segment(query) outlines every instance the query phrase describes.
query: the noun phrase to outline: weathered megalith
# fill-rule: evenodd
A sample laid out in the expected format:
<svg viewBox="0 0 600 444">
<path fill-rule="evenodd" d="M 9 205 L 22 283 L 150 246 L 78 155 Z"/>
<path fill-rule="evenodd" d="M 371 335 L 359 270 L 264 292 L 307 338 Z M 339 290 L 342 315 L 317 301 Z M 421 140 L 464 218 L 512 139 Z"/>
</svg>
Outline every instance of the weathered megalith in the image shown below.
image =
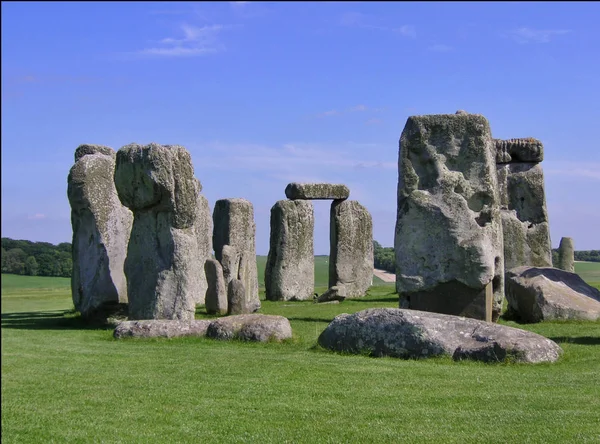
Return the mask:
<svg viewBox="0 0 600 444">
<path fill-rule="evenodd" d="M 600 320 L 600 291 L 589 285 L 577 274 L 550 267 L 518 267 L 506 272 L 506 297 L 508 302 L 507 317 L 525 322 L 537 322 L 553 320 Z"/>
<path fill-rule="evenodd" d="M 546 205 L 543 170 L 539 163 L 543 157 L 543 146 L 541 142 L 532 138 L 525 139 L 495 140 L 498 182 L 499 189 L 504 243 L 504 261 L 505 270 L 521 266 L 534 266 L 547 267 L 552 266 L 552 258 L 548 215 Z"/>
<path fill-rule="evenodd" d="M 321 295 L 316 298 L 315 301 L 317 303 L 323 303 L 335 301 L 340 303 L 346 299 L 346 290 L 345 286 L 341 285 L 339 286 L 333 286 L 331 287 Z"/>
<path fill-rule="evenodd" d="M 343 314 L 336 316 L 318 338 L 319 346 L 335 351 L 356 354 L 367 354 L 377 357 L 387 356 L 408 359 L 429 358 L 439 356 L 450 356 L 455 360 L 473 360 L 487 362 L 513 362 L 528 363 L 555 362 L 562 352 L 560 346 L 553 341 L 535 333 L 503 325 L 455 316 L 412 310 L 388 308 L 371 308 L 352 314 Z"/>
<path fill-rule="evenodd" d="M 314 183 L 291 183 L 286 186 L 285 193 L 287 198 L 293 200 L 327 200 L 331 199 L 338 200 L 346 200 L 349 196 L 350 192 L 347 186 L 342 184 Z"/>
<path fill-rule="evenodd" d="M 334 200 L 331 205 L 330 218 L 330 247 L 329 270 L 329 287 L 338 286 L 344 286 L 348 298 L 365 296 L 367 290 L 372 285 L 374 262 L 372 217 L 366 208 L 356 201 L 347 201 Z"/>
<path fill-rule="evenodd" d="M 203 265 L 205 261 L 212 258 L 212 234 L 213 230 L 212 221 L 212 216 L 207 198 L 200 193 L 202 187 L 199 180 L 198 185 L 199 193 L 197 197 L 196 208 L 196 218 L 194 224 L 195 231 L 198 248 L 198 259 L 192 266 L 196 268 L 199 274 L 198 291 L 193 294 L 196 296 L 195 304 L 204 304 L 206 291 L 208 287 L 208 283 L 205 274 L 205 268 Z"/>
<path fill-rule="evenodd" d="M 95 145 L 80 145 L 75 152 L 75 163 L 69 172 L 67 193 L 71 208 L 71 220 L 73 232 L 72 247 L 73 270 L 71 280 L 72 296 L 75 308 L 85 317 L 100 316 L 107 315 L 121 303 L 128 303 L 127 284 L 123 269 L 133 218 L 131 211 L 122 205 L 118 197 L 113 178 L 115 169 L 115 151 L 108 147 Z"/>
<path fill-rule="evenodd" d="M 313 245 L 314 213 L 312 202 L 304 200 L 280 200 L 271 208 L 270 227 L 270 246 L 265 271 L 265 278 L 266 300 L 307 300 L 312 297 L 314 285 L 314 249 Z"/>
<path fill-rule="evenodd" d="M 220 263 L 215 259 L 210 258 L 206 260 L 204 267 L 208 286 L 206 292 L 205 303 L 205 307 L 208 314 L 214 314 L 225 315 L 228 309 L 227 288 L 223 274 L 223 269 Z"/>
<path fill-rule="evenodd" d="M 169 320 L 140 320 L 136 321 L 125 321 L 118 324 L 112 334 L 115 339 L 132 338 L 168 338 L 188 336 L 201 337 L 205 337 L 208 328 L 211 322 L 210 320 L 193 320 L 189 321 Z"/>
<path fill-rule="evenodd" d="M 227 298 L 228 306 L 227 315 L 232 315 L 247 314 L 253 312 L 252 307 L 249 307 L 246 300 L 246 289 L 243 280 L 235 278 L 229 281 L 227 289 Z"/>
<path fill-rule="evenodd" d="M 400 138 L 397 221 L 395 231 L 396 287 L 400 300 L 400 307 L 496 321 L 500 314 L 504 295 L 503 237 L 496 169 L 495 149 L 488 121 L 483 116 L 474 114 L 410 116 Z"/>
<path fill-rule="evenodd" d="M 560 242 L 558 252 L 558 264 L 557 268 L 573 273 L 574 271 L 574 243 L 572 238 L 568 237 L 563 237 Z"/>
<path fill-rule="evenodd" d="M 121 202 L 134 212 L 134 220 L 125 265 L 129 302 L 129 319 L 167 319 L 190 320 L 194 318 L 196 302 L 204 299 L 206 288 L 203 266 L 204 262 L 198 243 L 199 233 L 207 228 L 198 228 L 205 210 L 199 210 L 200 182 L 195 179 L 190 154 L 186 149 L 180 146 L 159 145 L 154 143 L 144 146 L 133 143 L 118 150 L 116 159 L 115 182 Z"/>
<path fill-rule="evenodd" d="M 216 202 L 213 213 L 213 245 L 216 257 L 223 266 L 226 284 L 229 285 L 231 279 L 237 278 L 242 279 L 245 291 L 245 308 L 251 312 L 260 309 L 260 302 L 258 292 L 258 284 L 255 241 L 255 233 L 256 229 L 254 220 L 253 205 L 245 199 L 233 198 L 231 199 L 221 199 Z M 226 244 L 233 248 L 231 265 L 225 263 L 223 251 Z M 239 265 L 236 270 L 235 264 L 237 260 Z"/>
</svg>

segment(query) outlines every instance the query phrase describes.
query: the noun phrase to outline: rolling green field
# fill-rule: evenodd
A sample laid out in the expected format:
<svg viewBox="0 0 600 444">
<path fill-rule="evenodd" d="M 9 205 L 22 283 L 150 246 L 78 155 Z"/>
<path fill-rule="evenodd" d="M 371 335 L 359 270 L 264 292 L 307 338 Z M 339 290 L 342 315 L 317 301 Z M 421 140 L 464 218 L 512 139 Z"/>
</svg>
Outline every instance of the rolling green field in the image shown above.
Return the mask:
<svg viewBox="0 0 600 444">
<path fill-rule="evenodd" d="M 492 442 L 569 443 L 600 443 L 600 322 L 552 322 L 529 325 L 500 321 L 553 338 L 565 351 L 557 364 L 521 365 L 454 362 L 449 359 L 407 360 L 344 355 L 327 352 L 316 346 L 317 337 L 336 314 L 354 312 L 371 307 L 397 307 L 393 285 L 373 286 L 366 297 L 329 306 L 307 302 L 262 302 L 261 312 L 289 317 L 295 337 L 284 344 L 259 344 L 215 341 L 201 338 L 114 340 L 110 329 L 85 327 L 73 312 L 68 279 L 2 275 L 2 441 L 9 443 L 36 442 L 103 442 L 107 443 L 188 442 L 260 443 L 415 442 L 466 443 Z M 598 280 L 600 265 L 576 264 L 576 269 L 587 281 Z M 315 281 L 326 285 L 327 274 L 320 265 Z M 198 308 L 197 318 L 207 317 L 202 307 Z"/>
</svg>

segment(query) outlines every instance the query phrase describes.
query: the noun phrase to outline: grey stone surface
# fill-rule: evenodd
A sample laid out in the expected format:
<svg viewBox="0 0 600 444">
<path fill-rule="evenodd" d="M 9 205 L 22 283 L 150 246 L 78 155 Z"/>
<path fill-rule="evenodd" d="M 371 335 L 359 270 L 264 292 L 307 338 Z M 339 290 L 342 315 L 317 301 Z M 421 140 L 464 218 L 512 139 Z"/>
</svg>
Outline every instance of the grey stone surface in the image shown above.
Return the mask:
<svg viewBox="0 0 600 444">
<path fill-rule="evenodd" d="M 229 316 L 212 321 L 207 331 L 207 337 L 215 339 L 225 340 L 238 339 L 248 341 L 265 342 L 274 341 L 279 342 L 292 337 L 292 330 L 288 319 L 282 316 L 255 314 L 241 314 L 243 315 Z"/>
<path fill-rule="evenodd" d="M 574 271 L 574 251 L 575 251 L 573 239 L 569 237 L 563 237 L 560 242 L 558 252 L 558 264 L 557 268 L 573 273 Z"/>
<path fill-rule="evenodd" d="M 71 208 L 71 220 L 73 232 L 72 245 L 72 255 L 73 265 L 71 281 L 72 296 L 75 307 L 85 317 L 95 316 L 100 311 L 109 313 L 112 309 L 128 302 L 126 277 L 123 270 L 133 218 L 132 212 L 120 203 L 114 183 L 115 153 L 111 148 L 92 145 L 83 145 L 76 149 L 76 161 L 69 173 L 67 193 Z"/>
<path fill-rule="evenodd" d="M 206 292 L 205 303 L 205 307 L 208 314 L 216 314 L 223 315 L 227 314 L 228 308 L 227 288 L 223 274 L 223 270 L 221 264 L 215 259 L 210 258 L 206 260 L 204 267 L 208 286 Z"/>
<path fill-rule="evenodd" d="M 498 164 L 514 162 L 533 162 L 538 163 L 543 161 L 543 144 L 539 140 L 532 138 L 516 138 L 506 140 L 494 139 L 494 146 L 496 153 L 496 161 Z"/>
<path fill-rule="evenodd" d="M 424 358 L 447 355 L 456 360 L 465 359 L 488 362 L 521 362 L 526 363 L 553 362 L 558 359 L 562 351 L 556 343 L 540 335 L 512 327 L 461 317 L 420 311 L 389 308 L 373 308 L 351 314 L 342 314 L 336 317 L 320 335 L 318 342 L 322 347 L 335 351 L 359 354 L 367 353 L 375 357 L 387 356 L 401 358 Z"/>
<path fill-rule="evenodd" d="M 270 223 L 270 246 L 265 271 L 265 287 L 267 300 L 307 300 L 312 297 L 314 286 L 314 250 L 313 243 L 314 221 L 314 212 L 312 202 L 303 200 L 280 200 L 271 208 Z"/>
<path fill-rule="evenodd" d="M 336 301 L 340 302 L 345 300 L 347 295 L 345 286 L 341 285 L 339 286 L 335 286 L 331 287 L 325 292 L 316 299 L 316 303 L 323 303 L 327 302 Z"/>
<path fill-rule="evenodd" d="M 342 184 L 314 183 L 291 183 L 286 186 L 285 193 L 287 198 L 294 200 L 302 199 L 307 200 L 322 200 L 326 199 L 343 200 L 349 197 L 350 192 L 347 186 Z"/>
<path fill-rule="evenodd" d="M 251 313 L 255 310 L 248 306 L 246 299 L 246 292 L 244 282 L 240 279 L 233 279 L 228 283 L 227 290 L 228 309 L 227 313 L 230 315 L 235 315 Z"/>
<path fill-rule="evenodd" d="M 588 285 L 576 274 L 555 268 L 545 267 L 519 267 L 506 272 L 506 295 L 508 303 L 507 317 L 514 318 L 524 322 L 538 322 L 552 320 L 595 320 L 600 319 L 600 291 Z"/>
<path fill-rule="evenodd" d="M 258 292 L 258 283 L 256 257 L 255 236 L 256 229 L 254 219 L 253 205 L 245 199 L 233 198 L 218 200 L 215 204 L 213 215 L 213 245 L 216 257 L 222 264 L 227 285 L 230 279 L 237 278 L 243 279 L 244 286 L 246 293 L 246 308 L 252 311 L 260 309 L 260 302 Z M 223 259 L 223 252 L 226 245 L 232 246 L 239 255 L 238 270 L 235 274 L 235 261 L 231 258 L 232 273 L 229 274 L 228 264 L 226 264 L 228 258 Z"/>
<path fill-rule="evenodd" d="M 168 338 L 188 336 L 204 337 L 211 322 L 210 320 L 193 320 L 189 321 L 169 320 L 140 320 L 138 321 L 125 321 L 118 324 L 115 329 L 113 335 L 116 339 L 129 338 Z"/>
<path fill-rule="evenodd" d="M 206 229 L 197 227 L 202 211 L 198 209 L 200 182 L 195 179 L 190 155 L 185 148 L 178 146 L 163 146 L 154 143 L 144 146 L 134 144 L 128 145 L 118 150 L 116 158 L 115 183 L 121 202 L 130 208 L 134 214 L 133 226 L 129 242 L 125 270 L 129 299 L 129 319 L 164 319 L 193 320 L 196 302 L 203 300 L 207 288 L 203 270 L 204 258 L 200 257 L 199 232 Z"/>
<path fill-rule="evenodd" d="M 205 261 L 212 258 L 213 247 L 212 246 L 212 234 L 213 230 L 212 221 L 212 216 L 208 201 L 202 194 L 198 194 L 196 208 L 196 218 L 194 224 L 195 233 L 198 247 L 197 259 L 191 264 L 198 270 L 193 272 L 198 274 L 198 289 L 193 294 L 197 296 L 195 300 L 196 304 L 205 304 L 205 296 L 208 286 L 204 265 Z M 198 190 L 203 189 L 199 181 L 198 181 Z"/>
<path fill-rule="evenodd" d="M 504 265 L 506 270 L 520 266 L 536 266 L 547 267 L 552 266 L 552 257 L 548 214 L 546 204 L 543 169 L 539 163 L 508 163 L 497 165 L 498 181 L 500 197 L 504 244 Z"/>
<path fill-rule="evenodd" d="M 374 264 L 373 249 L 373 232 L 372 217 L 366 208 L 356 201 L 342 201 L 336 200 L 332 202 L 330 214 L 330 247 L 329 270 L 329 287 L 338 286 L 344 286 L 346 290 L 346 296 L 350 298 L 365 296 L 367 290 L 372 285 Z"/>
<path fill-rule="evenodd" d="M 488 122 L 483 116 L 474 114 L 430 115 L 409 117 L 400 139 L 397 221 L 395 230 L 396 288 L 400 297 L 400 307 L 485 319 L 491 314 L 487 312 L 489 284 L 493 294 L 491 319 L 495 321 L 500 315 L 504 293 L 503 239 L 494 147 Z"/>
</svg>

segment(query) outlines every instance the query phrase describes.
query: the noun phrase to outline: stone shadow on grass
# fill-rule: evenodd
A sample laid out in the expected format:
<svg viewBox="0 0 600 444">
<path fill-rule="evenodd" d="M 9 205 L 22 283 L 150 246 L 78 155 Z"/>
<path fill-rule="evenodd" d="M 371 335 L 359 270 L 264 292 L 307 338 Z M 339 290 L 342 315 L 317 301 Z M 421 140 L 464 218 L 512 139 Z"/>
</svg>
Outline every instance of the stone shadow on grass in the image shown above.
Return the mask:
<svg viewBox="0 0 600 444">
<path fill-rule="evenodd" d="M 84 330 L 82 329 L 107 330 L 114 329 L 114 325 L 101 322 L 90 322 L 85 320 L 80 316 L 75 314 L 74 310 L 47 310 L 49 311 L 1 313 L 1 327 L 11 329 L 40 330 Z"/>
<path fill-rule="evenodd" d="M 576 337 L 560 336 L 555 337 L 549 337 L 549 339 L 557 343 L 570 343 L 582 345 L 600 345 L 600 337 L 584 336 Z"/>
</svg>

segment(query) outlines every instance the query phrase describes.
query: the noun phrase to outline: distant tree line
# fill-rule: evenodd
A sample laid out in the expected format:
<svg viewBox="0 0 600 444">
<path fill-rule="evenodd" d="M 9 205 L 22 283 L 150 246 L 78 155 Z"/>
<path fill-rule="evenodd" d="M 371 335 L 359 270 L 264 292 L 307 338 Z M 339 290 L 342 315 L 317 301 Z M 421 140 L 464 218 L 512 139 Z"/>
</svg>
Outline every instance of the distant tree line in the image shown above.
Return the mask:
<svg viewBox="0 0 600 444">
<path fill-rule="evenodd" d="M 585 251 L 574 251 L 574 259 L 577 261 L 600 262 L 600 250 L 589 250 Z M 553 263 L 556 264 L 558 263 L 558 249 L 553 249 L 552 252 Z"/>
<path fill-rule="evenodd" d="M 374 250 L 374 268 L 380 269 L 395 273 L 395 255 L 393 247 L 382 247 L 378 242 L 374 240 L 373 242 Z"/>
<path fill-rule="evenodd" d="M 21 275 L 71 277 L 72 269 L 72 262 L 71 243 L 66 242 L 55 245 L 44 242 L 33 242 L 25 240 L 15 240 L 3 237 L 1 240 L 1 272 Z"/>
</svg>

